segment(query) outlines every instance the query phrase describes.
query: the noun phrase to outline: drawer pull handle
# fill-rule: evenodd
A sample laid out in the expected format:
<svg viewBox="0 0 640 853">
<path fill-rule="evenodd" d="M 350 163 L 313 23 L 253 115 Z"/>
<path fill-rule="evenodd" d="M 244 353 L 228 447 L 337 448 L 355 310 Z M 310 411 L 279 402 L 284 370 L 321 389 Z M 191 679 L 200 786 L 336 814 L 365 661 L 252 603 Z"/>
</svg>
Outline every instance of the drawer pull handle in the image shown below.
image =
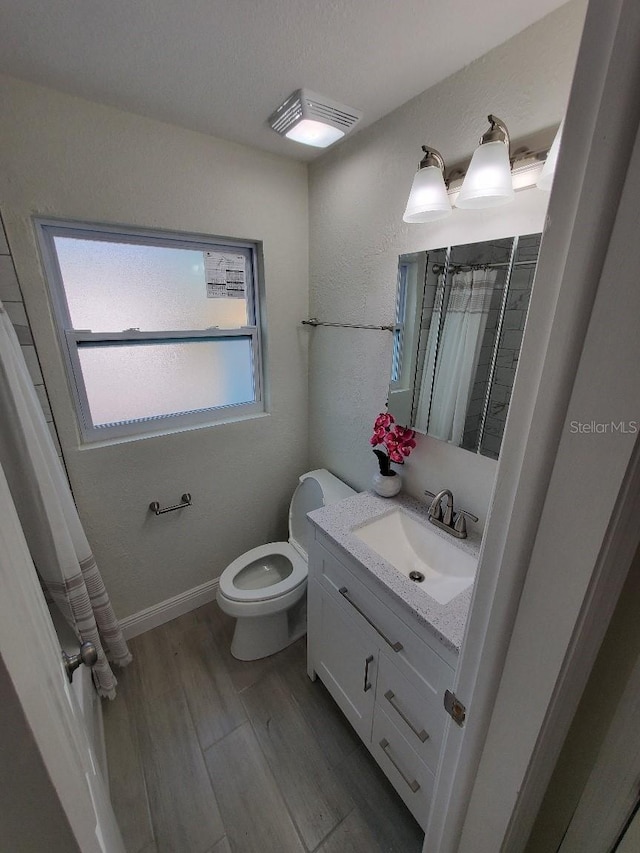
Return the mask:
<svg viewBox="0 0 640 853">
<path fill-rule="evenodd" d="M 411 722 L 395 701 L 395 694 L 389 689 L 384 695 L 387 700 L 402 719 L 416 736 L 424 743 L 429 737 L 428 733 L 423 728 L 420 732 Z"/>
<path fill-rule="evenodd" d="M 349 596 L 347 587 L 339 587 L 339 592 L 347 601 L 367 622 L 382 638 L 392 649 L 394 652 L 398 652 L 403 649 L 403 645 L 399 642 L 392 642 L 356 604 Z"/>
<path fill-rule="evenodd" d="M 370 664 L 374 661 L 374 657 L 375 656 L 371 655 L 366 658 L 365 662 L 364 681 L 364 691 L 365 693 L 372 688 L 372 684 L 368 681 L 369 669 Z"/>
<path fill-rule="evenodd" d="M 388 750 L 389 743 L 385 737 L 378 743 L 392 764 L 413 793 L 415 793 L 420 789 L 420 785 L 415 779 L 411 781 L 405 775 Z"/>
</svg>

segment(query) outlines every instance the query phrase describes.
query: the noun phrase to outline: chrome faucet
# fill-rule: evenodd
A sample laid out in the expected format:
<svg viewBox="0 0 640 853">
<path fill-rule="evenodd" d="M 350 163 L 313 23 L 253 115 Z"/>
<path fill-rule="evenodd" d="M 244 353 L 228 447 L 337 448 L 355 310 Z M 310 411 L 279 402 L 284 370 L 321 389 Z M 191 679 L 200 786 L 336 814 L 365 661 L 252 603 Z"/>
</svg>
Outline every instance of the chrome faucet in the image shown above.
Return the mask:
<svg viewBox="0 0 640 853">
<path fill-rule="evenodd" d="M 461 539 L 467 537 L 466 518 L 478 523 L 478 517 L 467 511 L 462 509 L 455 512 L 452 492 L 448 489 L 443 489 L 436 495 L 425 489 L 425 495 L 432 499 L 428 512 L 429 521 L 453 536 Z M 442 501 L 446 496 L 446 503 L 444 513 L 442 507 Z"/>
</svg>

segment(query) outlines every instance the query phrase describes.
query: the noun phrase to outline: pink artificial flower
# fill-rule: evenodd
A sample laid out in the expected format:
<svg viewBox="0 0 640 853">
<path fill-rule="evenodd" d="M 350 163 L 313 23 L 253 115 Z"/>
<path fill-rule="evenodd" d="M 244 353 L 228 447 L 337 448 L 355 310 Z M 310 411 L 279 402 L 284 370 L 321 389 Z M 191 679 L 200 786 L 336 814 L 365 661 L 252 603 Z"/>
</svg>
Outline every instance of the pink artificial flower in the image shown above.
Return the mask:
<svg viewBox="0 0 640 853">
<path fill-rule="evenodd" d="M 415 436 L 415 432 L 411 429 L 399 426 L 396 426 L 395 431 L 400 451 L 406 456 L 410 455 L 411 450 L 416 447 Z"/>
<path fill-rule="evenodd" d="M 387 432 L 384 428 L 380 427 L 375 428 L 372 436 L 370 439 L 370 443 L 374 446 L 383 443 L 385 437 Z"/>
<path fill-rule="evenodd" d="M 415 437 L 415 431 L 411 429 L 406 427 L 396 426 L 395 431 L 399 441 L 403 443 L 408 443 L 412 441 Z"/>
<path fill-rule="evenodd" d="M 395 424 L 394 416 L 387 412 L 379 413 L 374 423 L 373 434 L 370 439 L 370 444 L 374 447 L 381 444 L 385 447 L 389 460 L 397 464 L 403 464 L 404 458 L 409 456 L 412 449 L 416 447 L 415 436 L 415 430 Z"/>
<path fill-rule="evenodd" d="M 387 430 L 390 428 L 391 424 L 395 423 L 394 417 L 390 413 L 380 413 L 376 419 L 374 423 L 374 431 L 381 428 Z"/>
<path fill-rule="evenodd" d="M 384 443 L 388 450 L 393 451 L 397 450 L 399 445 L 398 441 L 394 432 L 388 432 L 384 437 Z"/>
</svg>

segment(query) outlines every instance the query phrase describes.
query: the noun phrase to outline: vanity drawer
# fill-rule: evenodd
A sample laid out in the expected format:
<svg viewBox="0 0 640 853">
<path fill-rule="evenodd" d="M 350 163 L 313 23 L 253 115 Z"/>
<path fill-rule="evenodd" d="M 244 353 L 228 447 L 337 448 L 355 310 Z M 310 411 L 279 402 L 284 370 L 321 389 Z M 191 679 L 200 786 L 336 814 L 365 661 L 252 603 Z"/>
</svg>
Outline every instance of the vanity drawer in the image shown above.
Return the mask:
<svg viewBox="0 0 640 853">
<path fill-rule="evenodd" d="M 374 757 L 387 777 L 410 810 L 422 828 L 426 829 L 432 798 L 435 775 L 418 756 L 401 733 L 378 704 L 375 708 L 371 750 Z"/>
<path fill-rule="evenodd" d="M 313 544 L 312 556 L 314 576 L 330 594 L 347 605 L 352 612 L 357 623 L 366 631 L 375 636 L 378 647 L 386 651 L 393 661 L 411 681 L 419 691 L 441 702 L 445 690 L 451 687 L 453 679 L 453 670 L 435 651 L 413 632 L 403 621 L 348 569 L 321 545 L 316 540 Z"/>
<path fill-rule="evenodd" d="M 446 720 L 442 697 L 438 696 L 433 699 L 424 693 L 418 692 L 409 680 L 401 673 L 386 653 L 380 652 L 379 659 L 376 699 L 378 705 L 395 725 L 418 755 L 435 774 Z"/>
</svg>

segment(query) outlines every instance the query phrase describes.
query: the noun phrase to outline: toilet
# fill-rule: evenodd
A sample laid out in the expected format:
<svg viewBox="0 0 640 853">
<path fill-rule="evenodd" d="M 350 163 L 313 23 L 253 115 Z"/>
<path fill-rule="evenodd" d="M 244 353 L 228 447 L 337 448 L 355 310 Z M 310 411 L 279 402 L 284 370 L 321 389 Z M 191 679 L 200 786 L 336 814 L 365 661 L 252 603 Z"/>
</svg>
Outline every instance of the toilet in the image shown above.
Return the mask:
<svg viewBox="0 0 640 853">
<path fill-rule="evenodd" d="M 289 541 L 261 545 L 244 553 L 230 564 L 221 575 L 216 599 L 222 611 L 237 619 L 230 652 L 237 659 L 246 661 L 259 659 L 274 654 L 294 642 L 306 632 L 306 593 L 308 569 L 308 547 L 313 534 L 312 526 L 306 516 L 308 512 L 337 502 L 354 494 L 353 490 L 324 468 L 301 475 L 292 498 L 289 511 Z"/>
</svg>

